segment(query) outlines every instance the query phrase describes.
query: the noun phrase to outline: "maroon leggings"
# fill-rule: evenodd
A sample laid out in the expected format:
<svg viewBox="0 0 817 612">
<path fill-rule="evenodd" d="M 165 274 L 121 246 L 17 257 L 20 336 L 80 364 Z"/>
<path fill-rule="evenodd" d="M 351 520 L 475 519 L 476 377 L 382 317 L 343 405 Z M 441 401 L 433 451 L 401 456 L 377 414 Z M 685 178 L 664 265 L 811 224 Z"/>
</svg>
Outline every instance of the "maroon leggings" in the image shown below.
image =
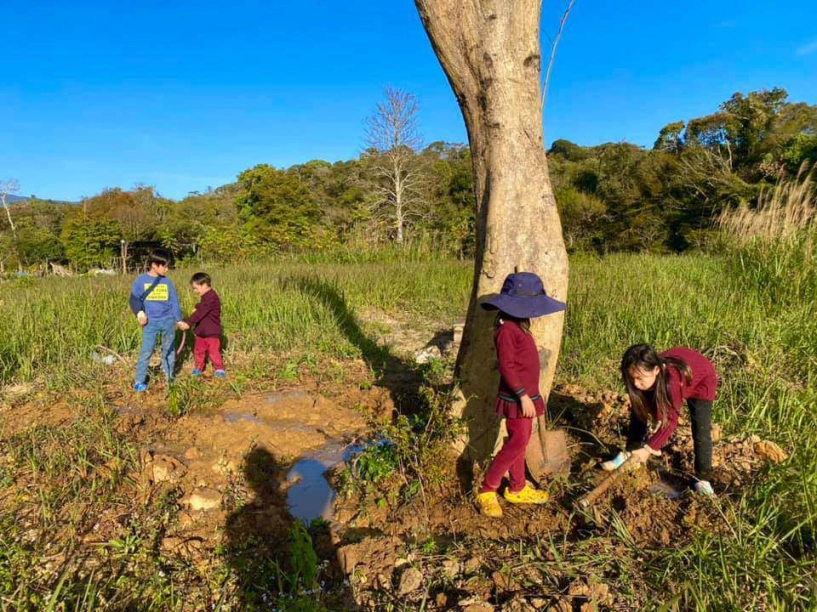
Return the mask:
<svg viewBox="0 0 817 612">
<path fill-rule="evenodd" d="M 205 368 L 206 357 L 209 356 L 211 362 L 215 370 L 223 370 L 224 367 L 221 355 L 221 342 L 219 337 L 205 337 L 195 336 L 194 354 L 195 368 L 202 372 Z"/>
<path fill-rule="evenodd" d="M 480 492 L 495 492 L 499 487 L 505 473 L 510 472 L 510 492 L 517 492 L 524 488 L 526 483 L 525 476 L 525 456 L 526 448 L 532 432 L 533 418 L 506 418 L 506 424 L 508 436 L 500 451 L 495 457 L 485 476 Z"/>
</svg>

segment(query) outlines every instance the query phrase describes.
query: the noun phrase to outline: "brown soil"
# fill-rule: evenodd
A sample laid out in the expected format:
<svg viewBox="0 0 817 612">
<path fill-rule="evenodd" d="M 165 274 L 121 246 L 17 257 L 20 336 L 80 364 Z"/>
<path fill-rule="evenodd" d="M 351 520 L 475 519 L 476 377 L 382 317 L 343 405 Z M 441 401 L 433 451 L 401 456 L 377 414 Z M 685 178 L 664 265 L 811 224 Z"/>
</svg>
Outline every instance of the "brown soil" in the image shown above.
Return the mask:
<svg viewBox="0 0 817 612">
<path fill-rule="evenodd" d="M 684 545 L 699 529 L 715 532 L 728 528 L 716 502 L 687 493 L 692 471 L 692 444 L 688 423 L 682 422 L 668 449 L 648 467 L 626 475 L 586 512 L 576 512 L 573 502 L 604 477 L 596 462 L 613 454 L 622 444 L 628 418 L 627 398 L 612 392 L 593 394 L 567 384 L 552 391 L 550 406 L 553 421 L 568 430 L 572 463 L 570 479 L 549 484 L 552 502 L 538 507 L 513 506 L 503 502 L 504 518 L 491 520 L 476 513 L 471 489 L 462 486 L 455 472 L 456 457 L 450 456 L 448 477 L 426 486 L 407 503 L 384 504 L 375 496 L 341 498 L 336 505 L 336 525 L 315 539 L 319 553 L 331 564 L 328 575 L 336 586 L 348 578 L 352 592 L 337 600 L 337 609 L 397 607 L 431 610 L 612 610 L 634 605 L 633 595 L 619 595 L 605 581 L 605 573 L 582 564 L 563 568 L 558 558 L 576 554 L 620 554 Z M 365 363 L 345 364 L 351 373 L 343 384 L 325 384 L 306 375 L 288 388 L 234 395 L 215 408 L 170 421 L 160 413 L 166 396 L 159 390 L 137 397 L 112 384 L 109 396 L 119 417 L 118 427 L 143 447 L 137 480 L 145 500 L 173 491 L 182 511 L 160 541 L 160 551 L 188 561 L 204 574 L 217 569 L 220 547 L 237 559 L 245 554 L 244 543 L 250 535 L 278 554 L 291 522 L 286 505 L 286 473 L 293 461 L 332 440 L 350 442 L 369 433 L 366 420 L 393 415 L 395 388 L 364 385 Z M 772 442 L 754 438 L 719 440 L 714 448 L 715 489 L 721 499 L 747 483 L 765 462 L 786 460 L 785 452 Z M 36 424 L 58 426 L 78 417 L 74 409 L 27 390 L 25 397 L 2 407 L 3 437 Z M 120 515 L 113 511 L 99 518 L 89 545 L 111 539 L 122 528 Z M 536 563 L 521 562 L 520 550 L 535 551 Z M 684 493 L 673 500 L 661 492 Z"/>
<path fill-rule="evenodd" d="M 585 513 L 574 510 L 574 502 L 607 475 L 597 468 L 598 460 L 610 457 L 622 444 L 629 417 L 626 398 L 613 392 L 592 394 L 574 386 L 560 386 L 551 395 L 550 412 L 560 425 L 568 429 L 573 464 L 568 481 L 548 483 L 552 502 L 542 506 L 514 506 L 502 501 L 504 516 L 500 519 L 485 518 L 476 512 L 472 491 L 462 490 L 452 469 L 446 482 L 428 487 L 408 504 L 386 509 L 351 497 L 337 501 L 337 516 L 343 523 L 338 550 L 341 567 L 354 584 L 357 601 L 365 608 L 378 609 L 390 602 L 415 602 L 428 610 L 592 610 L 637 609 L 639 600 L 616 593 L 595 568 L 556 563 L 553 550 L 560 550 L 566 559 L 572 553 L 603 553 L 622 556 L 646 554 L 657 549 L 682 546 L 701 530 L 712 533 L 728 529 L 718 501 L 691 494 L 692 444 L 688 423 L 683 422 L 663 456 L 652 460 L 648 469 L 640 468 L 622 478 Z M 774 444 L 753 438 L 716 441 L 714 450 L 715 488 L 721 500 L 746 482 L 768 460 L 782 460 L 786 454 Z M 542 563 L 523 563 L 519 550 L 536 551 Z M 545 574 L 537 565 L 550 567 Z M 714 427 L 716 439 L 721 429 Z"/>
</svg>

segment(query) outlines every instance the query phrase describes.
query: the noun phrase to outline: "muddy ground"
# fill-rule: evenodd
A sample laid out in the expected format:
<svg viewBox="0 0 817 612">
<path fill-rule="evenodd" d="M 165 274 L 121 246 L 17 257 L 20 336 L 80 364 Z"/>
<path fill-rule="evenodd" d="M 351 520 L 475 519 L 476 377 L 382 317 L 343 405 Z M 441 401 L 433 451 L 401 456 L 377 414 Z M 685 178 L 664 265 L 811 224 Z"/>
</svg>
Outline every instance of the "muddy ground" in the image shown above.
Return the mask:
<svg viewBox="0 0 817 612">
<path fill-rule="evenodd" d="M 663 456 L 620 480 L 587 512 L 576 512 L 573 502 L 604 477 L 596 462 L 613 454 L 623 442 L 628 412 L 625 398 L 614 392 L 590 393 L 575 386 L 556 386 L 549 407 L 553 421 L 568 431 L 572 462 L 570 478 L 548 484 L 552 502 L 540 507 L 504 506 L 503 519 L 482 518 L 475 510 L 472 489 L 455 475 L 456 456 L 448 457 L 449 476 L 423 489 L 406 502 L 387 503 L 375 494 L 362 496 L 344 491 L 330 509 L 332 498 L 323 490 L 300 518 L 331 518 L 311 532 L 321 563 L 321 578 L 327 609 L 401 609 L 491 611 L 637 609 L 643 595 L 636 584 L 625 594 L 612 588 L 624 568 L 592 560 L 623 557 L 688 542 L 701 528 L 713 533 L 728 528 L 718 502 L 689 494 L 693 442 L 685 421 Z M 226 558 L 236 578 L 208 597 L 232 610 L 260 603 L 257 586 L 248 584 L 264 574 L 258 560 L 268 558 L 285 565 L 284 550 L 294 520 L 290 510 L 307 491 L 293 495 L 302 478 L 312 479 L 329 465 L 350 457 L 345 450 L 376 434 L 377 424 L 391 419 L 416 381 L 404 373 L 377 372 L 373 384 L 370 362 L 347 361 L 343 380 L 331 382 L 305 371 L 285 384 L 238 393 L 222 381 L 207 379 L 201 384 L 221 387 L 216 400 L 175 420 L 162 413 L 167 397 L 159 388 L 139 397 L 112 383 L 107 395 L 119 432 L 136 442 L 141 452 L 132 478 L 143 501 L 169 495 L 175 510 L 156 544 L 158 552 L 196 569 L 196 577 L 219 571 Z M 726 498 L 749 481 L 766 462 L 785 460 L 785 453 L 772 443 L 758 439 L 723 439 L 715 426 L 714 486 L 720 498 Z M 69 402 L 57 402 L 28 388 L 18 399 L 7 399 L 3 409 L 5 438 L 34 425 L 64 426 L 77 416 Z M 445 330 L 434 335 L 440 342 L 426 346 L 417 332 L 401 338 L 398 328 L 387 337 L 391 345 L 402 340 L 403 360 L 435 358 L 451 349 Z M 88 546 L 111 540 L 123 532 L 122 514 L 113 509 L 100 515 L 85 538 Z M 328 478 L 340 489 L 342 465 L 330 470 Z M 474 466 L 472 476 L 478 482 L 481 466 Z"/>
<path fill-rule="evenodd" d="M 647 590 L 617 593 L 610 584 L 620 577 L 621 568 L 594 567 L 587 559 L 646 554 L 659 548 L 682 546 L 701 530 L 715 533 L 729 528 L 717 501 L 692 494 L 692 441 L 688 423 L 683 422 L 663 456 L 623 477 L 586 512 L 575 510 L 576 500 L 607 476 L 597 468 L 599 458 L 609 458 L 622 445 L 629 417 L 626 398 L 613 392 L 593 394 L 574 386 L 557 386 L 552 393 L 549 409 L 556 422 L 568 431 L 572 461 L 570 478 L 546 484 L 551 493 L 551 502 L 539 507 L 503 505 L 503 519 L 482 518 L 475 510 L 473 491 L 457 485 L 453 469 L 447 486 L 427 491 L 425 496 L 388 512 L 371 505 L 361 507 L 356 499 L 341 499 L 337 504 L 337 515 L 344 525 L 339 552 L 342 569 L 353 581 L 358 602 L 373 610 L 395 602 L 412 602 L 418 609 L 486 611 L 640 609 L 646 602 Z M 787 454 L 774 443 L 756 438 L 722 440 L 719 426 L 714 425 L 714 486 L 720 500 L 739 490 L 767 462 L 785 460 Z M 480 481 L 477 466 L 474 481 Z"/>
</svg>

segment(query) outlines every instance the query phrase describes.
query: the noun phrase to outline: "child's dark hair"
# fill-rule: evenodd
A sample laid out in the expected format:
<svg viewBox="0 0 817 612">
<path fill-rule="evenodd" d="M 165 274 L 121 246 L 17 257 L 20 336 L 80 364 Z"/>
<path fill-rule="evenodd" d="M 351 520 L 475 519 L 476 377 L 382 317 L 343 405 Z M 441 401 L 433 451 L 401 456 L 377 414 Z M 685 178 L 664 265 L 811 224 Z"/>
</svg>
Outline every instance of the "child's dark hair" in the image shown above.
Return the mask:
<svg viewBox="0 0 817 612">
<path fill-rule="evenodd" d="M 665 371 L 667 366 L 674 367 L 689 385 L 692 381 L 692 372 L 687 363 L 680 359 L 669 357 L 661 357 L 653 347 L 647 344 L 637 344 L 631 346 L 626 350 L 621 362 L 621 375 L 630 398 L 632 408 L 637 418 L 643 423 L 649 423 L 650 414 L 647 401 L 644 392 L 636 388 L 628 371 L 633 368 L 651 371 L 655 368 L 659 368 L 654 387 L 654 401 L 661 424 L 667 424 L 667 412 L 671 404 L 669 389 L 669 378 Z"/>
<path fill-rule="evenodd" d="M 171 260 L 170 254 L 164 249 L 153 249 L 150 253 L 147 262 L 148 266 L 157 265 L 169 265 Z"/>
<path fill-rule="evenodd" d="M 198 272 L 191 276 L 190 283 L 192 284 L 212 286 L 212 281 L 210 275 L 206 273 L 202 272 Z"/>
<path fill-rule="evenodd" d="M 508 314 L 500 310 L 497 312 L 494 323 L 494 329 L 498 330 L 501 325 L 503 320 L 515 322 L 521 329 L 527 333 L 530 333 L 530 318 L 518 318 Z"/>
</svg>

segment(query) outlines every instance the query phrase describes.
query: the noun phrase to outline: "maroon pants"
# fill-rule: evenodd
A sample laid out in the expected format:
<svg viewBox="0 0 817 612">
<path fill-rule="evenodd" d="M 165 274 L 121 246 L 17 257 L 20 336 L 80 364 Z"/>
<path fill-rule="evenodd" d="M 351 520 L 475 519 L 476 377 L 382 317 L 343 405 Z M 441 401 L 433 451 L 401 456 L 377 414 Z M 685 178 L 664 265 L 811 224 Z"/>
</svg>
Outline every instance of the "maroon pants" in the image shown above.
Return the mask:
<svg viewBox="0 0 817 612">
<path fill-rule="evenodd" d="M 201 371 L 204 371 L 206 357 L 209 356 L 211 363 L 216 370 L 224 370 L 221 354 L 221 342 L 219 337 L 205 337 L 195 336 L 194 353 L 195 368 Z"/>
<path fill-rule="evenodd" d="M 510 492 L 517 492 L 524 488 L 526 483 L 525 476 L 525 454 L 527 445 L 532 433 L 533 418 L 507 418 L 506 423 L 508 436 L 501 450 L 495 457 L 485 476 L 480 492 L 493 492 L 497 490 L 505 473 L 508 472 L 510 476 Z"/>
</svg>

